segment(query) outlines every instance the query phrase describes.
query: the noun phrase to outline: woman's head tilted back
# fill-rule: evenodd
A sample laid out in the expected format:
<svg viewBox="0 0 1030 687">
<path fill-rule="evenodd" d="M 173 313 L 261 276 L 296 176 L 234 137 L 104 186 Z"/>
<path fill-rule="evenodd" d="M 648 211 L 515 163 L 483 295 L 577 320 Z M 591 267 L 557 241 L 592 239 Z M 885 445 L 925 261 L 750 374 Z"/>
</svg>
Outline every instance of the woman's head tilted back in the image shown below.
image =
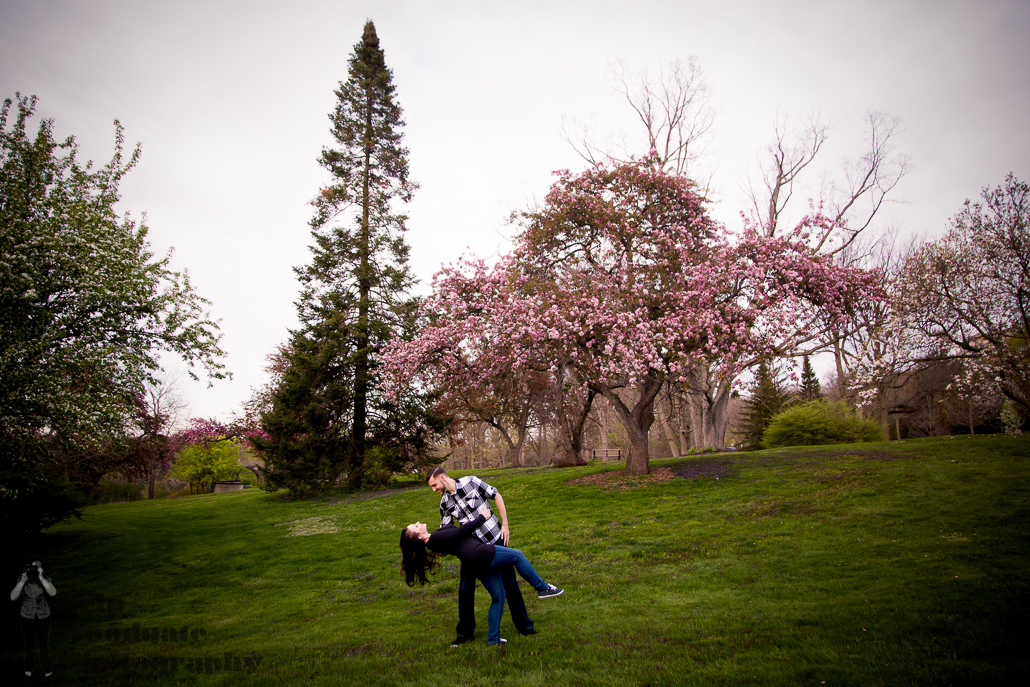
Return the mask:
<svg viewBox="0 0 1030 687">
<path fill-rule="evenodd" d="M 402 530 L 400 540 L 402 558 L 401 569 L 405 576 L 407 585 L 412 586 L 416 579 L 423 585 L 428 581 L 425 573 L 434 571 L 436 565 L 436 554 L 427 550 L 425 543 L 420 537 L 417 528 L 412 524 Z"/>
</svg>

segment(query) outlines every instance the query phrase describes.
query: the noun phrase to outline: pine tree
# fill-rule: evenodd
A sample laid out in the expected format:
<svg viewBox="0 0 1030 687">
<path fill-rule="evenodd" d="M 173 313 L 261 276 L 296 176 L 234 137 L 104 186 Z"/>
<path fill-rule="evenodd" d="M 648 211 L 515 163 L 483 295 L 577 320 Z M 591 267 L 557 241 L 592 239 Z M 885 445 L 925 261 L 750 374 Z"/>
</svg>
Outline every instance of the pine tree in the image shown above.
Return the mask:
<svg viewBox="0 0 1030 687">
<path fill-rule="evenodd" d="M 801 384 L 799 392 L 799 400 L 802 402 L 817 400 L 822 396 L 820 383 L 812 367 L 808 356 L 804 356 L 803 361 Z"/>
<path fill-rule="evenodd" d="M 410 438 L 419 446 L 414 453 L 424 457 L 432 421 L 419 409 L 393 407 L 381 395 L 375 375 L 376 354 L 392 335 L 409 331 L 414 306 L 406 294 L 413 282 L 407 263 L 408 249 L 403 237 L 407 217 L 397 211 L 396 204 L 409 202 L 416 187 L 408 178 L 408 150 L 402 146 L 402 110 L 395 100 L 395 89 L 373 23 L 369 21 L 349 60 L 348 79 L 336 89 L 337 104 L 330 118 L 335 146 L 323 149 L 319 162 L 333 177 L 312 203 L 317 208 L 310 224 L 313 241 L 311 263 L 294 269 L 303 288 L 297 305 L 302 328 L 293 334 L 288 370 L 262 422 L 271 439 L 261 447 L 288 483 L 280 486 L 330 486 L 344 474 L 352 487 L 360 486 L 371 462 L 396 464 L 396 455 L 411 456 Z"/>
<path fill-rule="evenodd" d="M 756 450 L 762 448 L 763 436 L 773 417 L 786 408 L 788 395 L 784 386 L 779 380 L 775 371 L 764 359 L 759 363 L 751 389 L 751 396 L 745 402 L 745 409 L 741 423 L 744 450 Z"/>
</svg>

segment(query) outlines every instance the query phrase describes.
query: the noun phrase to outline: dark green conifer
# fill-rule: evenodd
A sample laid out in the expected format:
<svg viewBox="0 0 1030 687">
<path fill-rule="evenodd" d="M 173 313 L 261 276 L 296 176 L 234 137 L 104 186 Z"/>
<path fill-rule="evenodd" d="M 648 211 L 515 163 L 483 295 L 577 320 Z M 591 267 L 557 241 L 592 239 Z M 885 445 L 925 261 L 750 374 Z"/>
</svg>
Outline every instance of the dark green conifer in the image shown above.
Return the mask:
<svg viewBox="0 0 1030 687">
<path fill-rule="evenodd" d="M 756 450 L 762 448 L 763 435 L 773 417 L 787 407 L 788 393 L 775 371 L 766 360 L 759 363 L 751 389 L 751 395 L 745 402 L 745 410 L 741 419 L 740 432 L 743 438 L 743 449 L 748 450 Z"/>
<path fill-rule="evenodd" d="M 273 400 L 273 409 L 262 421 L 273 442 L 263 447 L 284 472 L 306 465 L 291 481 L 301 485 L 308 472 L 312 486 L 327 486 L 344 474 L 351 486 L 358 487 L 373 464 L 396 464 L 400 456 L 411 457 L 408 430 L 418 435 L 419 456 L 429 448 L 426 441 L 432 422 L 421 410 L 394 407 L 383 398 L 375 376 L 376 354 L 392 335 L 408 332 L 414 306 L 407 293 L 413 282 L 407 262 L 409 249 L 404 240 L 406 216 L 398 211 L 397 204 L 409 202 L 416 187 L 408 178 L 408 150 L 401 145 L 403 121 L 394 86 L 373 23 L 368 21 L 349 61 L 348 79 L 336 89 L 337 103 L 330 117 L 335 145 L 323 149 L 319 162 L 333 177 L 313 201 L 311 263 L 294 269 L 303 288 L 297 305 L 302 327 L 293 336 L 288 370 Z"/>
<path fill-rule="evenodd" d="M 822 396 L 820 382 L 812 367 L 808 356 L 804 356 L 803 361 L 801 384 L 799 392 L 799 401 L 804 402 L 819 400 Z"/>
</svg>

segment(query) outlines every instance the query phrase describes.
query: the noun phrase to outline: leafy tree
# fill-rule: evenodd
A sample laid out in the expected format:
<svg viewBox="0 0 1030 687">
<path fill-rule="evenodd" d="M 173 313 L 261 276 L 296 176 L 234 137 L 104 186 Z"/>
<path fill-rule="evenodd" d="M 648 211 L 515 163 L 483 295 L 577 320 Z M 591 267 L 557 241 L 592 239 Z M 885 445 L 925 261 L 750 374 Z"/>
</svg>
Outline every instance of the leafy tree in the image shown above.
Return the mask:
<svg viewBox="0 0 1030 687">
<path fill-rule="evenodd" d="M 239 451 L 239 444 L 233 440 L 219 439 L 218 440 L 186 445 L 179 451 L 174 465 L 168 475 L 189 481 L 191 493 L 195 484 L 198 494 L 209 485 L 213 491 L 214 482 L 238 475 L 241 469 L 238 459 Z"/>
<path fill-rule="evenodd" d="M 754 382 L 751 386 L 751 395 L 745 402 L 745 411 L 742 418 L 741 431 L 745 450 L 756 450 L 761 448 L 764 434 L 771 421 L 787 404 L 788 392 L 766 360 L 762 360 L 756 369 Z"/>
<path fill-rule="evenodd" d="M 1002 186 L 982 191 L 983 204 L 966 201 L 964 209 L 953 219 L 951 231 L 937 240 L 925 244 L 909 256 L 899 281 L 899 323 L 916 334 L 915 348 L 925 357 L 935 357 L 943 348 L 945 355 L 982 360 L 998 380 L 1001 392 L 1025 413 L 1030 412 L 1030 186 L 1009 174 Z"/>
<path fill-rule="evenodd" d="M 807 354 L 803 359 L 801 382 L 799 393 L 799 399 L 804 402 L 817 400 L 822 397 L 821 385 Z"/>
<path fill-rule="evenodd" d="M 137 408 L 137 400 L 159 368 L 159 354 L 166 350 L 204 368 L 210 378 L 226 377 L 218 344 L 218 329 L 205 310 L 209 303 L 194 292 L 186 274 L 171 270 L 168 256 L 157 260 L 149 250 L 146 225 L 115 213 L 119 183 L 140 157 L 138 145 L 125 159 L 121 126 L 115 121 L 115 151 L 110 163 L 97 169 L 76 160 L 77 146 L 72 136 L 59 143 L 54 139 L 52 121 L 43 119 L 34 135 L 29 131 L 37 99 L 18 96 L 11 119 L 13 100 L 5 100 L 0 115 L 0 496 L 0 519 L 13 519 L 32 530 L 72 514 L 67 501 L 49 500 L 49 514 L 25 520 L 16 512 L 48 489 L 42 485 L 55 478 L 55 452 L 91 449 L 124 432 Z"/>
<path fill-rule="evenodd" d="M 395 100 L 395 89 L 373 23 L 368 21 L 349 61 L 348 79 L 336 89 L 337 104 L 330 118 L 336 146 L 323 149 L 319 162 L 333 177 L 313 201 L 316 211 L 310 223 L 313 241 L 311 263 L 295 270 L 303 288 L 297 305 L 302 327 L 293 334 L 282 385 L 273 398 L 272 409 L 261 417 L 269 439 L 257 442 L 269 468 L 294 488 L 331 485 L 344 477 L 353 488 L 361 485 L 367 468 L 392 463 L 396 456 L 427 458 L 428 437 L 439 430 L 438 424 L 418 409 L 427 407 L 427 400 L 410 393 L 403 408 L 384 400 L 376 374 L 378 352 L 393 336 L 404 336 L 411 332 L 414 303 L 405 295 L 413 282 L 407 263 L 408 248 L 403 238 L 406 216 L 396 211 L 397 202 L 409 202 L 416 185 L 408 179 L 408 150 L 402 146 L 402 110 Z M 281 481 L 270 475 L 270 483 Z"/>
<path fill-rule="evenodd" d="M 93 499 L 93 493 L 105 478 L 111 477 L 148 482 L 148 496 L 153 498 L 157 473 L 167 472 L 171 450 L 168 428 L 170 423 L 170 400 L 166 387 L 150 387 L 145 395 L 136 397 L 135 413 L 131 423 L 122 433 L 105 439 L 98 443 L 75 445 L 54 445 L 54 457 L 65 479 L 73 482 Z"/>
</svg>

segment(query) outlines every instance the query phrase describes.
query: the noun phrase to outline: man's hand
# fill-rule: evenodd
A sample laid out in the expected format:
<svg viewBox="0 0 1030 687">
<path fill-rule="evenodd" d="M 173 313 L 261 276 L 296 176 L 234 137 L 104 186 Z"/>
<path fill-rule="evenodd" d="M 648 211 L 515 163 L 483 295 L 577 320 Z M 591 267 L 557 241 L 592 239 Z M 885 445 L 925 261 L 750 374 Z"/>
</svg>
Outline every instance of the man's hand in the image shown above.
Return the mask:
<svg viewBox="0 0 1030 687">
<path fill-rule="evenodd" d="M 510 537 L 509 528 L 507 524 L 502 524 L 501 531 L 501 540 L 504 546 L 508 546 L 509 541 Z"/>
</svg>

